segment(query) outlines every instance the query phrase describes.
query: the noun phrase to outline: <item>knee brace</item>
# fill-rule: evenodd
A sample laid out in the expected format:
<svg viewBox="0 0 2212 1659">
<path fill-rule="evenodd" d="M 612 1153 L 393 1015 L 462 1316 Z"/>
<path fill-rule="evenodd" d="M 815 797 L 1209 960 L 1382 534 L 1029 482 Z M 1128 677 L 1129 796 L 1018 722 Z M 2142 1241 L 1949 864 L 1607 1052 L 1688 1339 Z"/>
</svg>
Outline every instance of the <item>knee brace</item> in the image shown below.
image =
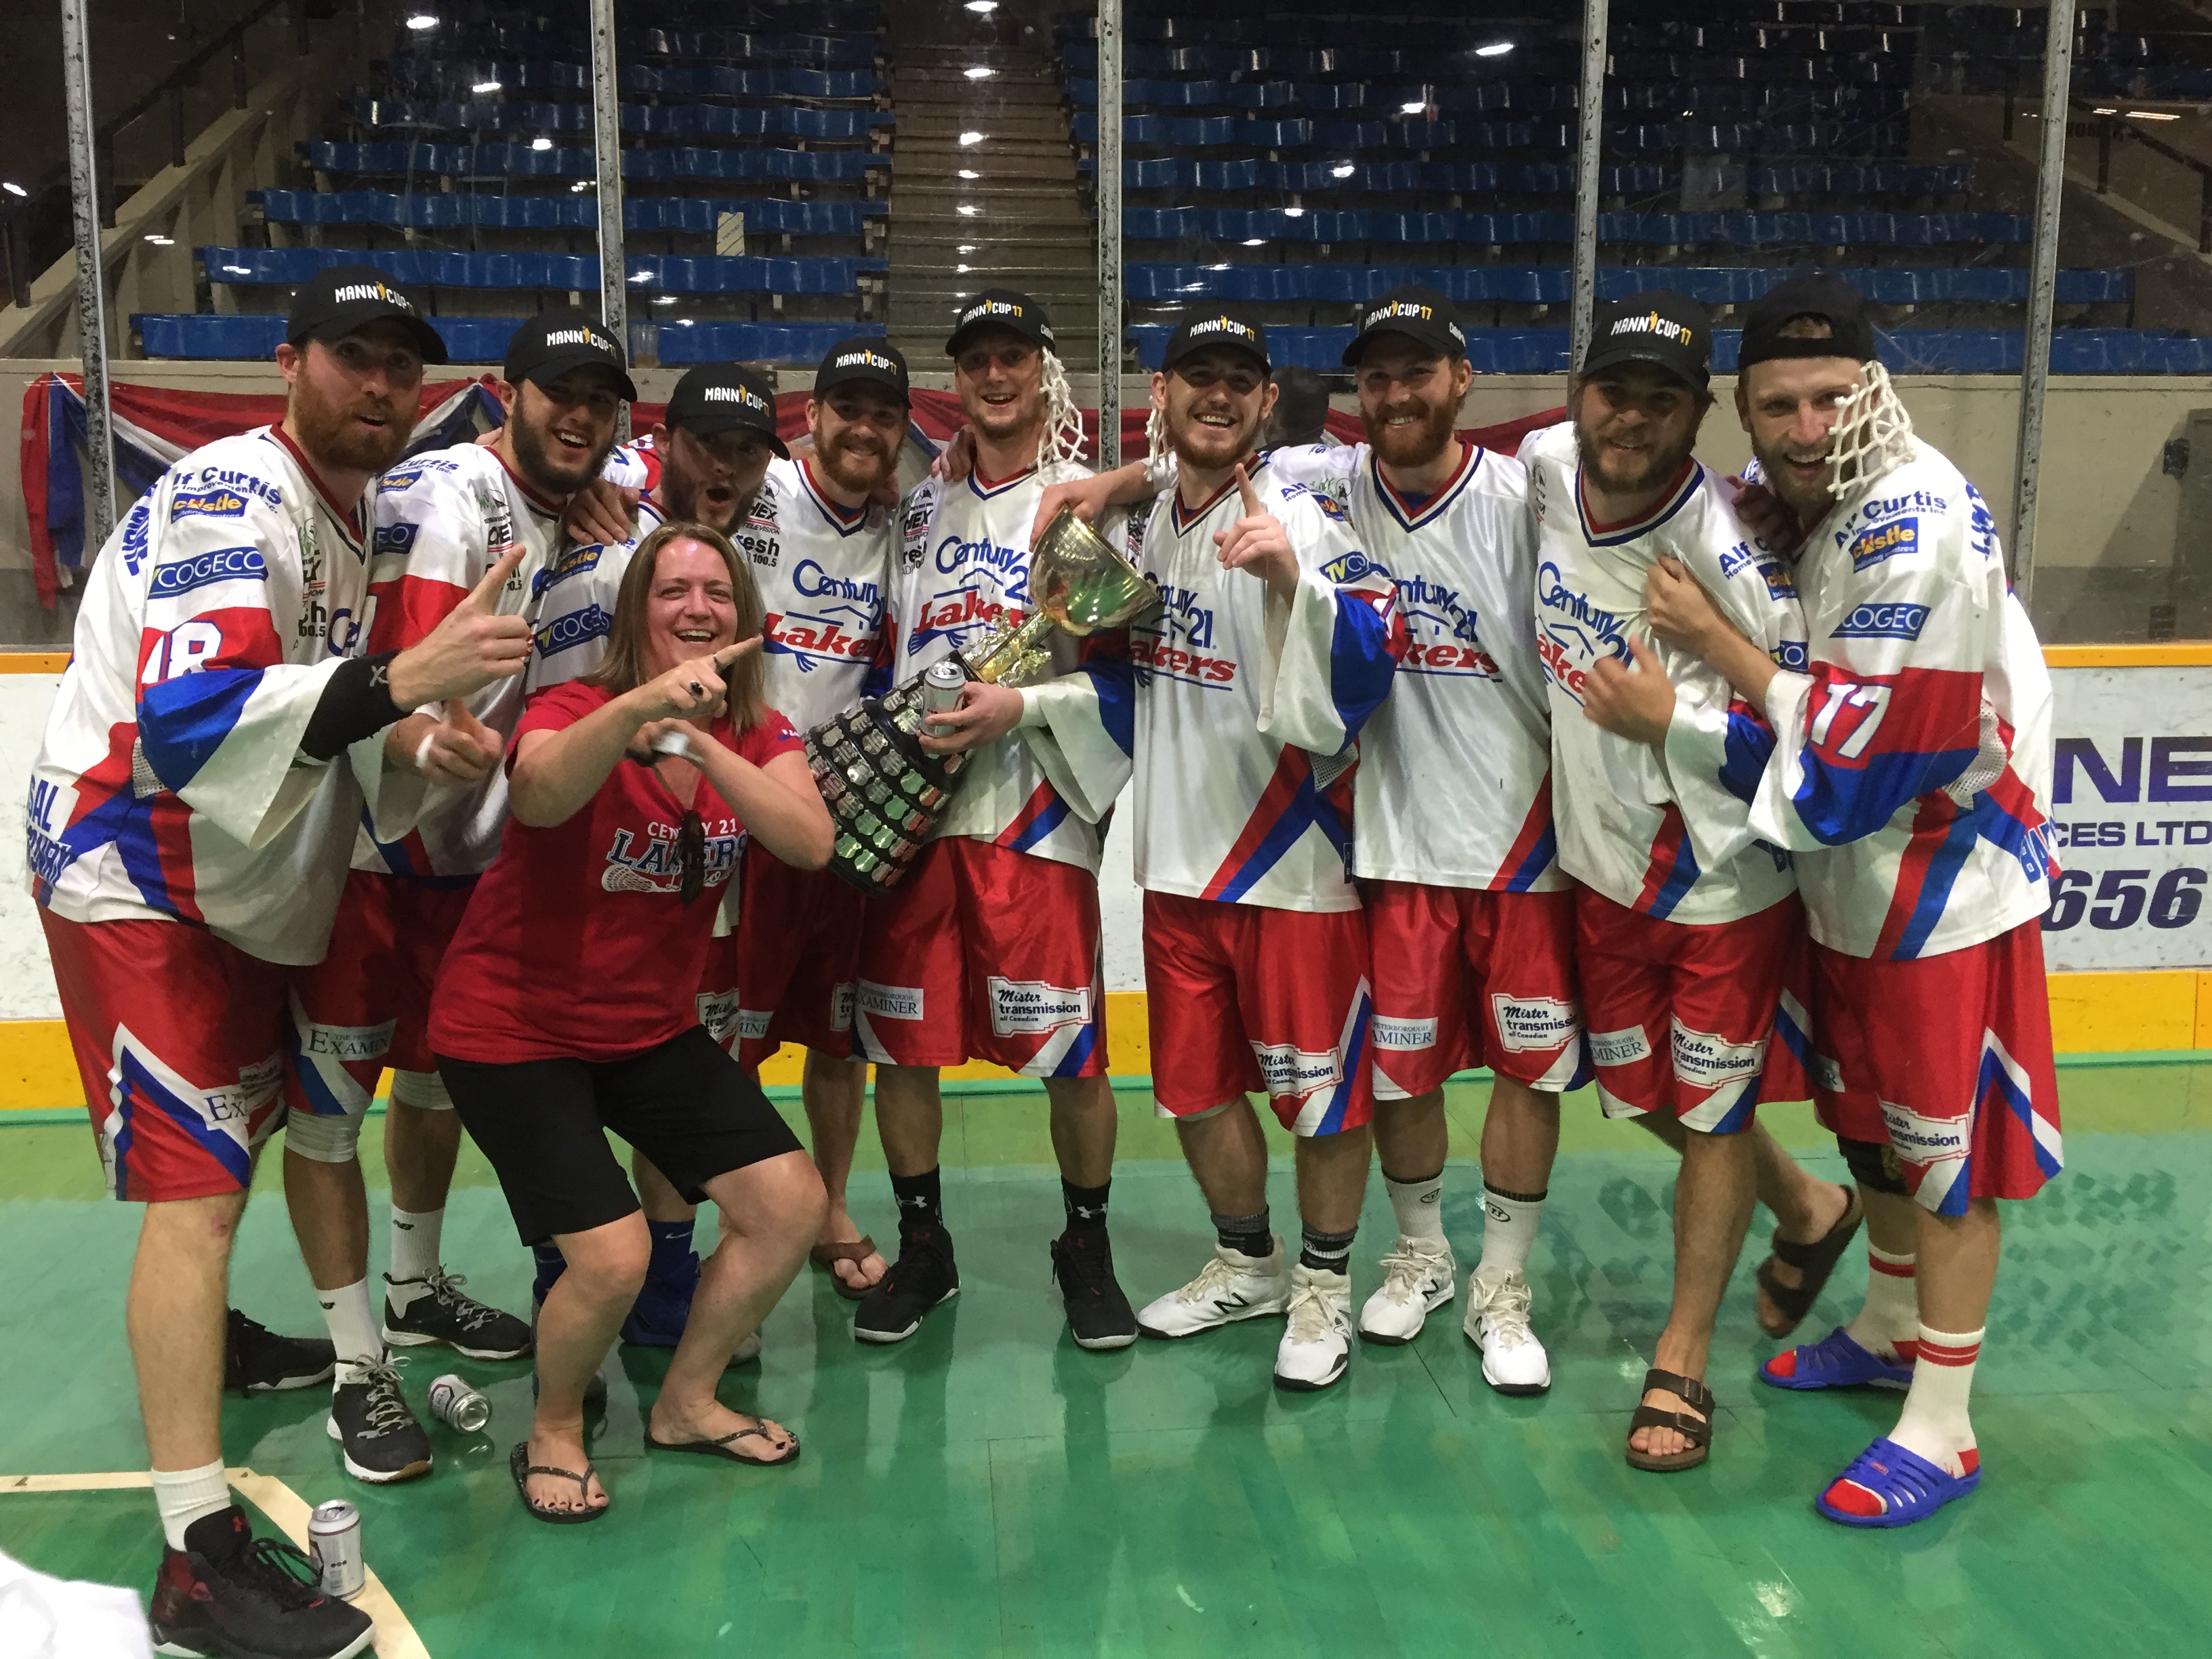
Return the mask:
<svg viewBox="0 0 2212 1659">
<path fill-rule="evenodd" d="M 434 1071 L 422 1072 L 397 1070 L 392 1073 L 392 1098 L 398 1103 L 421 1110 L 453 1110 L 453 1103 L 440 1073 Z"/>
<path fill-rule="evenodd" d="M 287 1149 L 313 1161 L 331 1164 L 342 1164 L 356 1162 L 362 1119 L 356 1115 L 324 1115 L 294 1109 L 288 1113 L 285 1122 Z"/>
<path fill-rule="evenodd" d="M 1893 1148 L 1887 1144 L 1854 1139 L 1839 1134 L 1836 1138 L 1839 1150 L 1856 1182 L 1868 1189 L 1902 1197 L 1911 1195 L 1899 1169 Z"/>
</svg>

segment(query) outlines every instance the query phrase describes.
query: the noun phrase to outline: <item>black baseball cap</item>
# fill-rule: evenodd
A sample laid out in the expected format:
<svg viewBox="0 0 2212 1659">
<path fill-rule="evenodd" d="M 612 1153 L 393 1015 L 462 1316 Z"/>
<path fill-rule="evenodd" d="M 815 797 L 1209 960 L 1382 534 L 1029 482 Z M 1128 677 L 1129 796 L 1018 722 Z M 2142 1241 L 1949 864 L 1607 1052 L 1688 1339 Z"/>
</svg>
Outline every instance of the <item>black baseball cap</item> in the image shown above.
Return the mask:
<svg viewBox="0 0 2212 1659">
<path fill-rule="evenodd" d="M 1584 375 L 1627 362 L 1645 362 L 1664 368 L 1701 392 L 1708 386 L 1711 331 L 1709 315 L 1699 303 L 1674 291 L 1660 289 L 1599 305 L 1595 312 L 1590 339 L 1579 372 Z"/>
<path fill-rule="evenodd" d="M 1207 349 L 1224 348 L 1242 351 L 1255 359 L 1264 374 L 1272 371 L 1264 329 L 1259 322 L 1231 307 L 1201 314 L 1181 324 L 1170 338 L 1163 359 L 1163 370 L 1171 370 L 1179 362 Z"/>
<path fill-rule="evenodd" d="M 775 394 L 765 374 L 732 364 L 696 365 L 679 379 L 665 407 L 665 422 L 704 438 L 735 429 L 760 434 L 777 455 L 788 459 L 789 450 L 778 434 Z"/>
<path fill-rule="evenodd" d="M 312 337 L 331 343 L 352 333 L 367 323 L 390 318 L 405 326 L 425 363 L 444 364 L 449 358 L 443 339 L 422 316 L 418 306 L 377 268 L 359 264 L 329 266 L 297 287 L 289 317 L 286 340 L 296 348 Z"/>
<path fill-rule="evenodd" d="M 902 403 L 910 403 L 908 367 L 902 353 L 881 337 L 852 337 L 833 346 L 820 362 L 813 390 L 817 398 L 837 386 L 857 380 L 884 386 L 894 392 Z"/>
<path fill-rule="evenodd" d="M 1863 364 L 1877 356 L 1873 326 L 1863 296 L 1848 283 L 1832 275 L 1814 273 L 1791 278 L 1776 286 L 1752 305 L 1746 315 L 1738 352 L 1738 372 L 1755 362 L 1782 358 L 1846 357 Z M 1826 322 L 1830 333 L 1823 337 L 1793 337 L 1782 332 L 1787 324 L 1799 318 L 1814 318 Z"/>
<path fill-rule="evenodd" d="M 1390 334 L 1405 336 L 1421 346 L 1452 357 L 1467 355 L 1465 333 L 1454 305 L 1437 290 L 1420 284 L 1396 287 L 1362 307 L 1358 331 L 1340 359 L 1347 366 L 1357 365 L 1368 343 L 1377 336 Z"/>
<path fill-rule="evenodd" d="M 963 307 L 945 347 L 947 356 L 957 356 L 965 341 L 975 333 L 988 327 L 1004 328 L 1042 349 L 1056 351 L 1056 337 L 1046 309 L 1030 296 L 1012 289 L 988 288 Z"/>
<path fill-rule="evenodd" d="M 559 307 L 548 309 L 525 321 L 509 339 L 504 366 L 504 378 L 512 384 L 531 381 L 545 386 L 580 366 L 611 369 L 623 398 L 635 402 L 639 394 L 627 371 L 623 349 L 611 331 L 579 308 Z"/>
</svg>

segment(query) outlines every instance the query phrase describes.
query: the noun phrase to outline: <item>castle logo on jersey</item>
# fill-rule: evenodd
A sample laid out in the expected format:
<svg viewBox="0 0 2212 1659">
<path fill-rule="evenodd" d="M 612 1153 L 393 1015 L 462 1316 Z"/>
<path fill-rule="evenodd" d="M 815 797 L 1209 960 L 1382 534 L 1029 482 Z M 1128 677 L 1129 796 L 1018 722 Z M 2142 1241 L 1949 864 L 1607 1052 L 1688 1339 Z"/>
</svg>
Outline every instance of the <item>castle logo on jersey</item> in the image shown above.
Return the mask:
<svg viewBox="0 0 2212 1659">
<path fill-rule="evenodd" d="M 1337 1051 L 1306 1051 L 1288 1044 L 1271 1044 L 1255 1042 L 1251 1044 L 1262 1076 L 1264 1090 L 1272 1098 L 1303 1097 L 1338 1085 L 1343 1077 Z"/>
<path fill-rule="evenodd" d="M 1908 515 L 1890 521 L 1876 528 L 1862 531 L 1849 542 L 1848 550 L 1855 572 L 1863 572 L 1900 555 L 1909 555 L 1917 550 L 1919 538 L 1919 521 L 1917 516 Z"/>
<path fill-rule="evenodd" d="M 572 577 L 586 574 L 595 569 L 600 562 L 605 549 L 597 544 L 571 548 L 562 553 L 551 565 L 537 572 L 531 579 L 531 592 L 533 599 L 540 597 L 552 586 Z"/>
<path fill-rule="evenodd" d="M 235 580 L 267 581 L 268 573 L 264 555 L 257 546 L 242 545 L 204 552 L 186 559 L 165 562 L 155 568 L 149 589 L 150 598 L 172 598 L 200 586 Z"/>
<path fill-rule="evenodd" d="M 1436 1043 L 1438 1021 L 1435 1018 L 1389 1018 L 1377 1014 L 1370 1017 L 1370 1036 L 1376 1049 L 1399 1052 L 1416 1052 L 1432 1048 Z"/>
<path fill-rule="evenodd" d="M 1912 603 L 1861 603 L 1832 629 L 1831 638 L 1892 639 L 1907 641 L 1917 639 L 1932 611 L 1931 605 Z"/>
<path fill-rule="evenodd" d="M 171 499 L 171 522 L 174 523 L 189 517 L 239 518 L 244 514 L 246 505 L 245 496 L 232 489 L 176 493 Z"/>
<path fill-rule="evenodd" d="M 1581 1029 L 1581 1012 L 1573 1002 L 1557 999 L 1522 999 L 1493 993 L 1490 1000 L 1503 1047 L 1510 1052 L 1548 1052 L 1571 1043 Z"/>
<path fill-rule="evenodd" d="M 994 1033 L 1000 1037 L 1020 1036 L 1047 1036 L 1066 1028 L 1088 1026 L 1094 1017 L 1092 988 L 1061 988 L 1042 981 L 1010 980 L 993 975 L 986 980 Z"/>
</svg>

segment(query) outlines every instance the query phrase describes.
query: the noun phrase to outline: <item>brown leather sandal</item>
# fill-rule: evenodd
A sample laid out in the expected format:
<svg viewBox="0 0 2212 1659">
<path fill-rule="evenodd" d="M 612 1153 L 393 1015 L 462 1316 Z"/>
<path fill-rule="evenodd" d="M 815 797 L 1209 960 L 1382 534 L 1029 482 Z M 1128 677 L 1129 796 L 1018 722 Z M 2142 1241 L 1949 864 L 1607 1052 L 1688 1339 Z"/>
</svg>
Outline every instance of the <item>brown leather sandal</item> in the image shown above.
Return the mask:
<svg viewBox="0 0 2212 1659">
<path fill-rule="evenodd" d="M 1632 1443 L 1625 1447 L 1626 1460 L 1633 1468 L 1644 1472 L 1664 1473 L 1680 1472 L 1698 1466 L 1709 1457 L 1716 1402 L 1713 1395 L 1702 1381 L 1653 1367 L 1645 1373 L 1642 1392 L 1662 1389 L 1677 1395 L 1701 1417 L 1639 1404 L 1632 1415 L 1629 1431 L 1630 1439 L 1639 1428 L 1662 1426 L 1674 1429 L 1692 1441 L 1692 1446 L 1682 1451 L 1661 1456 L 1637 1450 Z"/>
<path fill-rule="evenodd" d="M 866 1297 L 873 1285 L 853 1285 L 835 1272 L 835 1264 L 841 1261 L 860 1262 L 878 1251 L 871 1237 L 865 1235 L 854 1241 L 816 1243 L 810 1248 L 809 1257 L 812 1263 L 827 1273 L 836 1292 L 844 1299 L 858 1301 Z"/>
<path fill-rule="evenodd" d="M 1810 1310 L 1864 1220 L 1863 1205 L 1856 1187 L 1847 1186 L 1845 1211 L 1834 1225 L 1819 1240 L 1802 1243 L 1784 1239 L 1778 1227 L 1771 1237 L 1769 1257 L 1758 1266 L 1756 1280 L 1784 1322 L 1773 1326 L 1760 1319 L 1761 1328 L 1772 1338 L 1789 1336 Z M 1772 1271 L 1777 1261 L 1798 1269 L 1801 1283 L 1794 1286 L 1781 1283 Z"/>
</svg>

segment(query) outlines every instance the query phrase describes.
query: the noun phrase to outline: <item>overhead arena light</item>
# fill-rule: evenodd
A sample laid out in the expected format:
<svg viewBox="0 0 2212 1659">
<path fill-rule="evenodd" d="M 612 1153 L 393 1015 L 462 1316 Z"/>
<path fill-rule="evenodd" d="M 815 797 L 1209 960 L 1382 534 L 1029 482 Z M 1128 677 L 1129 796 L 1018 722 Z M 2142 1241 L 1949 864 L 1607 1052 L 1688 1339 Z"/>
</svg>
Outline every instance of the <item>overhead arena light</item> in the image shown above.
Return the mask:
<svg viewBox="0 0 2212 1659">
<path fill-rule="evenodd" d="M 157 234 L 149 234 L 143 240 L 155 246 L 167 246 L 174 245 L 173 238 Z"/>
<path fill-rule="evenodd" d="M 971 255 L 977 252 L 976 245 L 959 245 L 956 249 L 957 253 L 963 255 Z"/>
<path fill-rule="evenodd" d="M 1331 168 L 1331 177 L 1338 179 L 1351 178 L 1356 170 L 1353 164 L 1346 162 L 1336 165 Z"/>
<path fill-rule="evenodd" d="M 652 303 L 657 306 L 672 305 L 678 302 L 677 296 L 670 295 L 654 296 Z"/>
<path fill-rule="evenodd" d="M 1510 53 L 1515 48 L 1515 42 L 1498 42 L 1474 50 L 1474 56 L 1486 58 L 1499 57 Z"/>
<path fill-rule="evenodd" d="M 1249 247 L 1258 247 L 1265 245 L 1265 239 L 1258 238 L 1246 239 L 1242 245 Z"/>
<path fill-rule="evenodd" d="M 410 15 L 405 21 L 406 27 L 411 31 L 422 32 L 437 28 L 441 21 L 434 15 L 423 13 Z"/>
<path fill-rule="evenodd" d="M 1297 218 L 1304 216 L 1306 211 L 1303 207 L 1287 207 L 1281 210 L 1286 218 Z"/>
<path fill-rule="evenodd" d="M 1401 112 L 1408 115 L 1420 114 L 1428 107 L 1425 100 L 1413 100 L 1403 103 L 1401 107 Z"/>
<path fill-rule="evenodd" d="M 549 137 L 540 137 L 532 140 L 531 147 L 533 151 L 544 152 L 551 150 L 554 147 L 553 141 Z"/>
<path fill-rule="evenodd" d="M 958 143 L 963 147 L 969 147 L 986 140 L 988 135 L 981 131 L 964 131 L 958 136 Z"/>
<path fill-rule="evenodd" d="M 226 264 L 222 268 L 226 273 L 249 276 L 252 274 L 250 267 L 238 264 Z"/>
<path fill-rule="evenodd" d="M 971 269 L 968 264 L 962 263 L 956 265 L 956 274 L 969 274 Z"/>
<path fill-rule="evenodd" d="M 981 176 L 980 173 L 972 169 L 960 169 L 957 173 L 958 177 L 965 180 L 974 180 L 980 179 Z"/>
<path fill-rule="evenodd" d="M 2128 118 L 2158 121 L 2176 121 L 2181 118 L 2179 114 L 2171 112 L 2130 110 L 2126 112 Z"/>
<path fill-rule="evenodd" d="M 580 193 L 589 191 L 592 186 L 592 180 L 583 180 L 574 183 L 571 187 L 572 193 Z"/>
<path fill-rule="evenodd" d="M 966 78 L 972 80 L 979 80 L 990 77 L 994 74 L 994 70 L 987 66 L 974 66 L 963 71 Z"/>
<path fill-rule="evenodd" d="M 997 9 L 997 0 L 966 0 L 965 9 L 980 15 L 987 15 Z"/>
<path fill-rule="evenodd" d="M 471 92 L 479 94 L 496 94 L 502 89 L 502 82 L 495 79 L 476 83 L 471 88 Z"/>
<path fill-rule="evenodd" d="M 980 209 L 974 204 L 962 204 L 957 206 L 957 213 L 963 216 L 976 216 L 980 212 Z"/>
</svg>

